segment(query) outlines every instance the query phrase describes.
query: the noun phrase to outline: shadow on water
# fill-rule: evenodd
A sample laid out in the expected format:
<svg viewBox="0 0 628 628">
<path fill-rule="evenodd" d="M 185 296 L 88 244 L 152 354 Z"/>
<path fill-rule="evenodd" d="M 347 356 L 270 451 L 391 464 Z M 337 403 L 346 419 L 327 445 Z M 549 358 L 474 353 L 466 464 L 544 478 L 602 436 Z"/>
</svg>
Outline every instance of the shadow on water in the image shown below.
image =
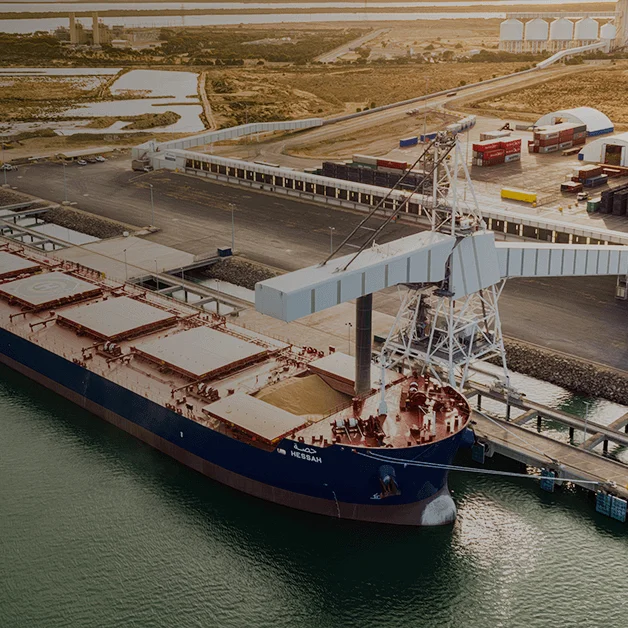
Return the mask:
<svg viewBox="0 0 628 628">
<path fill-rule="evenodd" d="M 511 561 L 499 543 L 531 543 L 530 511 L 582 519 L 602 537 L 620 538 L 626 530 L 594 514 L 582 495 L 567 491 L 553 495 L 542 493 L 532 481 L 454 474 L 449 481 L 461 514 L 456 525 L 430 529 L 379 526 L 332 519 L 277 506 L 238 492 L 205 478 L 62 398 L 4 367 L 0 367 L 0 408 L 5 401 L 20 412 L 19 425 L 9 425 L 10 432 L 33 430 L 48 437 L 37 451 L 23 451 L 24 465 L 41 466 L 45 472 L 71 475 L 75 527 L 64 551 L 86 554 L 95 551 L 98 567 L 89 558 L 84 568 L 103 586 L 115 580 L 123 559 L 125 569 L 134 573 L 132 587 L 115 586 L 95 604 L 92 592 L 84 593 L 81 573 L 68 586 L 71 607 L 81 593 L 91 601 L 94 625 L 148 625 L 153 607 L 160 608 L 158 625 L 193 626 L 340 626 L 459 625 L 441 619 L 455 610 L 464 617 L 467 597 L 490 595 L 494 573 L 486 558 L 491 551 Z M 191 594 L 196 601 L 182 621 L 178 614 L 183 600 Z M 54 489 L 51 495 L 40 495 L 37 507 L 54 508 Z M 34 620 L 50 617 L 43 612 L 29 616 Z M 138 622 L 124 620 L 128 613 L 137 615 Z M 91 530 L 95 518 L 104 531 Z M 509 462 L 495 468 L 516 469 Z"/>
</svg>

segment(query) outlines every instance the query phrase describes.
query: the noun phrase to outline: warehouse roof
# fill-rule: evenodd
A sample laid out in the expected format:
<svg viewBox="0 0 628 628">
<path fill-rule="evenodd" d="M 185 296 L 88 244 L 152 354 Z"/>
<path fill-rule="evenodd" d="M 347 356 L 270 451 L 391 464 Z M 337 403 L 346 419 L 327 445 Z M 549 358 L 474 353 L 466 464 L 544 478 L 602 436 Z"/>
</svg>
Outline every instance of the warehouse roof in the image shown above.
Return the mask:
<svg viewBox="0 0 628 628">
<path fill-rule="evenodd" d="M 580 107 L 556 111 L 543 115 L 534 125 L 539 126 L 555 124 L 559 120 L 578 123 L 586 125 L 588 134 L 591 135 L 613 132 L 614 126 L 610 119 L 602 112 L 591 107 L 584 106 Z"/>
</svg>

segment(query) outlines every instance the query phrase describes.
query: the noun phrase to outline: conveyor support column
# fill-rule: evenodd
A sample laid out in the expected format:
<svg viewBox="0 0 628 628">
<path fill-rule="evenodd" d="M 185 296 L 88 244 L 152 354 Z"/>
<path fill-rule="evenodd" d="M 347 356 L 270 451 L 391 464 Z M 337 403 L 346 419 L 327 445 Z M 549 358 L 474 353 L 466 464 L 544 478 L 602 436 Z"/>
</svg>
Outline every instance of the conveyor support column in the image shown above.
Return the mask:
<svg viewBox="0 0 628 628">
<path fill-rule="evenodd" d="M 361 297 L 356 300 L 356 332 L 355 393 L 358 397 L 363 396 L 369 393 L 371 389 L 371 368 L 372 346 L 372 293 Z"/>
</svg>

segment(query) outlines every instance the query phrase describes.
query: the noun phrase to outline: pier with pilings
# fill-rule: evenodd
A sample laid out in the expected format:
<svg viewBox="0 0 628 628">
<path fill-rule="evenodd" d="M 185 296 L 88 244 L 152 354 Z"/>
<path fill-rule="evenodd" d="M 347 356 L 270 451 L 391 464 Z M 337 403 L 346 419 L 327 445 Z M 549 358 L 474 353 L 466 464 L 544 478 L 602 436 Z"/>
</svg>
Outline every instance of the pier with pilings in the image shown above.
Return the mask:
<svg viewBox="0 0 628 628">
<path fill-rule="evenodd" d="M 624 499 L 628 499 L 628 465 L 606 456 L 609 441 L 624 446 L 628 444 L 628 412 L 607 426 L 560 411 L 529 400 L 525 396 L 475 382 L 468 382 L 466 394 L 471 403 L 475 397 L 474 426 L 479 444 L 482 448 L 482 458 L 498 454 L 526 465 L 542 469 L 550 473 L 556 483 L 561 481 L 586 482 L 592 484 L 578 484 L 583 488 L 596 492 L 600 491 Z M 554 421 L 569 428 L 569 443 L 564 443 L 543 434 L 543 419 Z M 483 397 L 502 403 L 505 409 L 505 419 L 482 412 Z M 575 429 L 586 434 L 583 443 L 576 445 L 574 441 Z M 512 407 L 524 411 L 519 417 L 511 418 Z M 537 432 L 524 427 L 536 420 Z M 603 455 L 593 450 L 603 442 Z"/>
</svg>

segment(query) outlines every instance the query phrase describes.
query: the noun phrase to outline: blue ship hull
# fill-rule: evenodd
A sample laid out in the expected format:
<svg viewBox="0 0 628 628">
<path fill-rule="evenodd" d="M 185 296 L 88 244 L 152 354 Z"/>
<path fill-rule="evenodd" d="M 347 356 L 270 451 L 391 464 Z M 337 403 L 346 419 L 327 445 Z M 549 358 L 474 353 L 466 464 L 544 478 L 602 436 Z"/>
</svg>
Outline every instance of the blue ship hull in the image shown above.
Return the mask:
<svg viewBox="0 0 628 628">
<path fill-rule="evenodd" d="M 337 444 L 326 447 L 300 444 L 284 438 L 273 451 L 265 450 L 220 433 L 174 412 L 85 368 L 5 330 L 0 330 L 0 358 L 2 362 L 203 474 L 244 492 L 287 506 L 336 517 L 376 522 L 412 525 L 432 525 L 450 523 L 455 518 L 456 510 L 447 488 L 447 472 L 443 470 L 397 464 L 393 466 L 400 494 L 381 498 L 382 486 L 380 479 L 385 462 L 370 458 L 367 451 Z M 450 464 L 460 446 L 470 444 L 473 434 L 466 429 L 437 443 L 399 449 L 380 449 L 377 453 L 392 458 L 446 464 Z"/>
</svg>

